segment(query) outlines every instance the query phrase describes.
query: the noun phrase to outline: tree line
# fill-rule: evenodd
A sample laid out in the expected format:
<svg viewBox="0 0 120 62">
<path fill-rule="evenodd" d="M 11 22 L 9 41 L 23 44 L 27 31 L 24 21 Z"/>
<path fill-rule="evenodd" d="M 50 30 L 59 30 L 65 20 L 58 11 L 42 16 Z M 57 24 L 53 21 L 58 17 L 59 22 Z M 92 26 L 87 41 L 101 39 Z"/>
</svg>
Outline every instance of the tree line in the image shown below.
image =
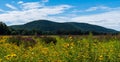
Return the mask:
<svg viewBox="0 0 120 62">
<path fill-rule="evenodd" d="M 105 35 L 108 33 L 102 33 L 91 31 L 92 32 L 87 31 L 75 30 L 70 31 L 62 30 L 52 31 L 48 31 L 34 30 L 25 30 L 27 29 L 16 30 L 9 27 L 4 23 L 2 22 L 0 22 L 0 35 L 89 35 L 87 34 L 91 33 L 95 35 Z M 115 32 L 115 34 L 116 34 L 116 33 Z"/>
</svg>

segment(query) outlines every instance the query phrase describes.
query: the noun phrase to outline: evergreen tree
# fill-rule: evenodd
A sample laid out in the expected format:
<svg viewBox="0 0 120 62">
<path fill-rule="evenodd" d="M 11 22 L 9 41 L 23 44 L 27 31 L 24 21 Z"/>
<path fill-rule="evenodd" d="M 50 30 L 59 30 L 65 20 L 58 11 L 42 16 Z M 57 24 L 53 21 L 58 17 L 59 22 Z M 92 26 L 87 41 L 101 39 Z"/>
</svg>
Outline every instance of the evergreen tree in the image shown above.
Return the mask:
<svg viewBox="0 0 120 62">
<path fill-rule="evenodd" d="M 0 35 L 7 35 L 11 34 L 10 30 L 5 23 L 1 22 L 0 23 Z"/>
</svg>

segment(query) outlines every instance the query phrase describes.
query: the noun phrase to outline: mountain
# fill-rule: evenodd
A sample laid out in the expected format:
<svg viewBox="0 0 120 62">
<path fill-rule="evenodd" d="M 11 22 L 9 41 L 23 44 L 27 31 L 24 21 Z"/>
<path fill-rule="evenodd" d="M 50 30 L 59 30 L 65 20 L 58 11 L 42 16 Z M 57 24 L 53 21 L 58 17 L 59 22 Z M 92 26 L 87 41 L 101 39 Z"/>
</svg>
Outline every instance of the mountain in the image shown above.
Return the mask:
<svg viewBox="0 0 120 62">
<path fill-rule="evenodd" d="M 69 22 L 66 22 L 62 23 L 54 22 L 47 20 L 35 20 L 37 21 L 33 21 L 22 25 L 17 25 L 9 26 L 12 28 L 18 30 L 24 29 L 27 30 L 33 30 L 48 31 L 52 32 L 61 31 L 76 31 L 87 32 L 91 32 L 106 33 L 117 33 L 118 31 L 111 29 L 105 28 L 100 26 L 94 25 L 89 24 L 85 23 Z"/>
</svg>

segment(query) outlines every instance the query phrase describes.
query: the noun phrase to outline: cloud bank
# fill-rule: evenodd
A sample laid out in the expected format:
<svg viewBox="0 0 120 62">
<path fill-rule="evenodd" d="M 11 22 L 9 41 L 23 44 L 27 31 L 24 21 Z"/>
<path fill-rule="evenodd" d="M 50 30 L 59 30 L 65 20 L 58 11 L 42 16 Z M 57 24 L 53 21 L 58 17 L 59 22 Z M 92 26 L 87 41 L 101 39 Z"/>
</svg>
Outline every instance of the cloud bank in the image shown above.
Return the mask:
<svg viewBox="0 0 120 62">
<path fill-rule="evenodd" d="M 21 1 L 20 1 L 17 3 L 21 5 L 20 6 L 21 10 L 15 10 L 18 9 L 13 6 L 9 4 L 6 4 L 6 6 L 14 10 L 12 11 L 6 11 L 5 13 L 1 14 L 0 15 L 0 20 L 6 23 L 9 23 L 9 25 L 22 24 L 35 20 L 42 19 L 46 19 L 50 16 L 48 15 L 55 15 L 60 14 L 66 12 L 64 11 L 68 9 L 72 7 L 69 5 L 64 5 L 50 6 L 45 6 L 40 4 L 42 3 L 38 2 L 30 2 L 24 3 Z M 43 2 L 48 2 L 48 0 L 43 0 Z M 2 8 L 0 11 L 3 11 Z"/>
<path fill-rule="evenodd" d="M 111 11 L 103 13 L 91 15 L 83 16 L 79 16 L 72 18 L 73 21 L 78 22 L 83 22 L 93 24 L 102 26 L 114 29 L 119 30 L 120 30 L 120 26 L 119 28 L 120 22 L 120 11 L 118 10 L 114 10 L 116 11 Z"/>
</svg>

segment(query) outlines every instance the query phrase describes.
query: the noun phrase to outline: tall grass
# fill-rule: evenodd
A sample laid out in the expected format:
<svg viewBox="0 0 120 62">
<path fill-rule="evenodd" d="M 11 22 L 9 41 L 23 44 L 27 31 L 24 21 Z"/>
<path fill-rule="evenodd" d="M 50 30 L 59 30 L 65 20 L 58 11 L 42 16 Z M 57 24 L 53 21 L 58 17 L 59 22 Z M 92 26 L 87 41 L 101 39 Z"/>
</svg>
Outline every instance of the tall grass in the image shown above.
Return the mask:
<svg viewBox="0 0 120 62">
<path fill-rule="evenodd" d="M 10 38 L 9 36 L 1 36 L 0 39 L 0 62 L 120 62 L 120 42 L 119 37 L 112 37 L 114 36 L 108 38 L 108 36 L 94 36 L 90 35 L 88 36 L 52 36 L 57 40 L 56 44 L 52 43 L 47 44 L 42 41 L 40 37 L 38 37 L 34 38 L 34 36 L 32 37 L 37 43 L 33 46 L 28 46 L 28 48 L 25 48 L 23 44 L 19 45 L 19 46 L 13 43 L 10 43 L 6 40 Z"/>
</svg>

